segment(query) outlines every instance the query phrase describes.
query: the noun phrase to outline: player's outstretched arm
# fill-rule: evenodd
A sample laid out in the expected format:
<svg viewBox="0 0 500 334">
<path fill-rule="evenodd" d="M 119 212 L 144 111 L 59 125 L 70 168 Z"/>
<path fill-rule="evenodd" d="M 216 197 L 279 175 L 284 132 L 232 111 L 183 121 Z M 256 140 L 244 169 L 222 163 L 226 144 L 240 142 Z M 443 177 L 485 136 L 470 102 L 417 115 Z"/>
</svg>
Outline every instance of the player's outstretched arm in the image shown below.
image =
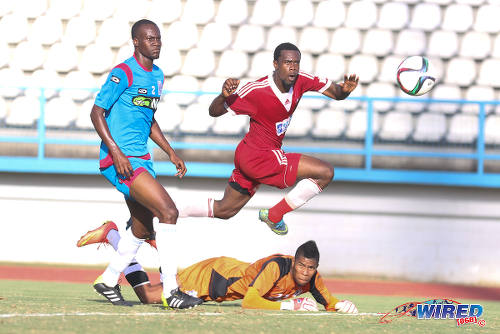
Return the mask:
<svg viewBox="0 0 500 334">
<path fill-rule="evenodd" d="M 169 157 L 172 163 L 176 166 L 177 172 L 175 175 L 181 178 L 187 173 L 187 169 L 183 160 L 177 155 L 175 151 L 170 145 L 168 141 L 163 134 L 158 124 L 153 117 L 153 122 L 151 128 L 150 137 Z"/>
<path fill-rule="evenodd" d="M 221 94 L 216 97 L 212 102 L 209 108 L 209 112 L 210 116 L 215 117 L 221 116 L 227 112 L 227 110 L 224 106 L 224 101 L 225 103 L 226 98 L 235 92 L 239 84 L 240 80 L 232 78 L 230 78 L 225 81 L 223 85 Z"/>
<path fill-rule="evenodd" d="M 329 88 L 324 91 L 323 94 L 333 99 L 340 100 L 347 98 L 352 91 L 357 87 L 360 78 L 356 74 L 352 74 L 348 76 L 344 74 L 344 80 L 341 84 L 332 83 Z"/>
<path fill-rule="evenodd" d="M 256 309 L 279 310 L 304 311 L 318 311 L 316 302 L 311 298 L 306 297 L 304 298 L 297 298 L 281 302 L 279 301 L 271 301 L 264 298 L 259 294 L 258 290 L 254 287 L 249 287 L 242 302 L 242 307 L 248 309 Z"/>
<path fill-rule="evenodd" d="M 112 157 L 115 168 L 118 174 L 125 176 L 128 180 L 133 173 L 133 169 L 127 157 L 123 153 L 118 146 L 112 137 L 104 117 L 105 110 L 97 105 L 93 105 L 90 115 L 91 120 L 98 134 L 104 143 L 107 147 Z"/>
</svg>

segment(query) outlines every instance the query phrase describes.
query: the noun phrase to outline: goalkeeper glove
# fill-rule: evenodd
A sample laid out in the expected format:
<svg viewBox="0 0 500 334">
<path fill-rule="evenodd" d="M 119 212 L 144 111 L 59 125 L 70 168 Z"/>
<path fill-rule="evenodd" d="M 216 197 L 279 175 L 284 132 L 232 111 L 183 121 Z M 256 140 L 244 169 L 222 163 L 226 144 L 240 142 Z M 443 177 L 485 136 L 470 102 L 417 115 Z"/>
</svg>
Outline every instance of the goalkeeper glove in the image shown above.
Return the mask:
<svg viewBox="0 0 500 334">
<path fill-rule="evenodd" d="M 338 302 L 335 304 L 335 309 L 337 312 L 348 313 L 358 313 L 358 311 L 355 305 L 351 301 L 347 300 L 343 300 Z"/>
<path fill-rule="evenodd" d="M 303 297 L 305 298 L 298 298 L 283 302 L 281 302 L 281 310 L 307 311 L 318 311 L 317 305 L 315 300 L 312 299 L 307 297 Z"/>
</svg>

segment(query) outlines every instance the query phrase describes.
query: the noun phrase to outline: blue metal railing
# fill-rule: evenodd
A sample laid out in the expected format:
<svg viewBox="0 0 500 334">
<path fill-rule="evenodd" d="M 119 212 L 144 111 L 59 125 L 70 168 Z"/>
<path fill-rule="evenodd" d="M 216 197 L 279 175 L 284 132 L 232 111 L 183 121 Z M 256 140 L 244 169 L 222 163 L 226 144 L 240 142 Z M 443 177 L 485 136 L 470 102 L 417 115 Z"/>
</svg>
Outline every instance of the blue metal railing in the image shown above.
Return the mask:
<svg viewBox="0 0 500 334">
<path fill-rule="evenodd" d="M 484 164 L 486 160 L 500 161 L 500 154 L 486 153 L 485 147 L 484 128 L 486 116 L 486 105 L 499 105 L 500 101 L 485 101 L 409 98 L 375 97 L 351 97 L 352 100 L 358 100 L 366 103 L 367 117 L 367 125 L 362 148 L 328 147 L 315 147 L 313 142 L 308 146 L 285 146 L 285 151 L 302 153 L 358 155 L 364 157 L 364 168 L 336 168 L 336 179 L 347 181 L 382 182 L 432 184 L 491 187 L 500 187 L 500 174 L 494 173 L 485 173 Z M 474 152 L 439 152 L 423 149 L 418 150 L 394 149 L 381 149 L 376 147 L 374 143 L 373 119 L 374 109 L 373 104 L 378 101 L 393 102 L 475 104 L 479 105 L 477 138 L 475 144 Z M 49 158 L 45 156 L 45 145 L 50 144 L 81 145 L 99 145 L 100 140 L 51 138 L 46 136 L 45 117 L 45 99 L 44 88 L 40 88 L 40 116 L 37 126 L 37 136 L 0 136 L 0 142 L 15 143 L 36 143 L 38 147 L 37 157 L 24 157 L 0 156 L 0 171 L 5 172 L 92 174 L 98 174 L 98 160 L 83 159 Z M 467 159 L 474 160 L 476 164 L 476 170 L 472 172 L 465 172 L 410 170 L 378 169 L 373 167 L 372 160 L 374 156 L 457 159 Z M 189 170 L 187 176 L 206 177 L 229 177 L 233 168 L 233 164 L 218 163 L 186 162 Z M 238 139 L 234 144 L 197 142 L 172 141 L 171 145 L 176 149 L 187 149 L 233 151 L 236 147 Z M 159 175 L 175 175 L 175 170 L 169 162 L 158 161 L 155 165 Z M 192 92 L 170 91 L 164 91 L 165 94 L 190 94 L 199 95 L 219 93 L 196 91 Z M 305 96 L 305 98 L 327 98 L 321 95 Z M 151 142 L 151 148 L 156 145 Z"/>
</svg>

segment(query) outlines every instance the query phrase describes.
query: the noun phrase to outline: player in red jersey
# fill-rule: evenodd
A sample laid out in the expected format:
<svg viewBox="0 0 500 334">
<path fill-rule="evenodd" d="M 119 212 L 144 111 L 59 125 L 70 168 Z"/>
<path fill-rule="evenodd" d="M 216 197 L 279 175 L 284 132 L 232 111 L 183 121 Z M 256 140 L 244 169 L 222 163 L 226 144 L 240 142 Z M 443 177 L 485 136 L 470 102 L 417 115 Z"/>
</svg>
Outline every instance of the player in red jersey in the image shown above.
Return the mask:
<svg viewBox="0 0 500 334">
<path fill-rule="evenodd" d="M 214 217 L 225 219 L 233 217 L 252 197 L 260 184 L 265 184 L 283 189 L 292 186 L 298 181 L 295 187 L 279 202 L 269 209 L 260 210 L 259 219 L 267 224 L 276 234 L 284 235 L 289 231 L 283 220 L 283 215 L 300 207 L 328 186 L 334 175 L 334 168 L 329 163 L 310 156 L 294 153 L 285 153 L 281 148 L 283 138 L 296 108 L 303 94 L 308 91 L 315 91 L 336 100 L 343 100 L 357 87 L 359 79 L 355 74 L 345 75 L 343 83 L 339 84 L 299 71 L 301 54 L 298 48 L 290 43 L 282 43 L 274 50 L 274 73 L 247 84 L 236 91 L 240 80 L 232 78 L 226 80 L 223 85 L 221 94 L 214 99 L 209 109 L 209 114 L 214 117 L 218 117 L 228 112 L 239 115 L 248 115 L 250 119 L 250 129 L 235 151 L 235 166 L 222 200 L 208 199 L 208 203 L 178 203 L 179 217 Z"/>
</svg>

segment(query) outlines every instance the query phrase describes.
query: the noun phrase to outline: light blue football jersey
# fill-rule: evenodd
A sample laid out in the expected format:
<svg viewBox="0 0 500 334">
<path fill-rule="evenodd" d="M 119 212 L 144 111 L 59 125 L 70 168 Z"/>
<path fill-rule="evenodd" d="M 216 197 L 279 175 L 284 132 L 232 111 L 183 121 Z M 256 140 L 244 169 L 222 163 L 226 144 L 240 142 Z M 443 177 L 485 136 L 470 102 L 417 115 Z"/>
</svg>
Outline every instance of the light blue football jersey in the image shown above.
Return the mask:
<svg viewBox="0 0 500 334">
<path fill-rule="evenodd" d="M 162 70 L 154 64 L 151 72 L 144 68 L 133 55 L 111 71 L 96 98 L 94 104 L 106 110 L 105 118 L 112 137 L 119 147 L 126 156 L 142 156 L 148 153 L 147 142 L 150 134 L 153 117 L 160 99 L 163 86 L 164 78 Z M 102 141 L 100 153 L 100 159 L 104 159 L 108 154 L 108 149 Z"/>
</svg>

